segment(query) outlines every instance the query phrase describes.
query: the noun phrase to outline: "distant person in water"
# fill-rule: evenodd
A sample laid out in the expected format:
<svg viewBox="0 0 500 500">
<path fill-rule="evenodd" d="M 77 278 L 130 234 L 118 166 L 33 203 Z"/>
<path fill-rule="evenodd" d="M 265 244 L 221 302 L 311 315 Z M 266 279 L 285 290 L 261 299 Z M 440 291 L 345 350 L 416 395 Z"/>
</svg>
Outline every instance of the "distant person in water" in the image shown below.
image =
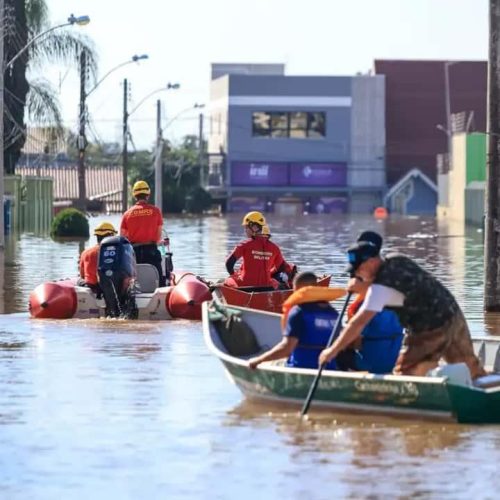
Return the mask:
<svg viewBox="0 0 500 500">
<path fill-rule="evenodd" d="M 381 257 L 379 246 L 372 241 L 360 241 L 348 250 L 347 254 L 349 263 L 348 271 L 351 276 L 348 286 L 349 291 L 367 296 L 362 305 L 340 334 L 331 347 L 323 350 L 320 356 L 320 363 L 327 363 L 335 359 L 338 354 L 360 337 L 363 330 L 373 318 L 385 308 L 389 308 L 395 311 L 402 326 L 406 328 L 407 332 L 393 372 L 397 374 L 423 376 L 436 366 L 441 358 L 450 363 L 464 362 L 468 367 L 473 378 L 484 375 L 485 371 L 473 350 L 469 329 L 462 312 L 455 299 L 442 283 L 406 256 L 394 253 Z"/>
<path fill-rule="evenodd" d="M 287 358 L 286 365 L 291 367 L 308 368 L 318 368 L 318 356 L 322 349 L 327 345 L 330 335 L 338 317 L 338 313 L 328 302 L 332 297 L 326 297 L 334 291 L 324 287 L 318 287 L 316 274 L 309 272 L 304 272 L 297 275 L 294 281 L 294 287 L 295 293 L 302 292 L 302 300 L 296 300 L 297 304 L 292 307 L 287 316 L 282 340 L 270 350 L 259 356 L 252 358 L 248 361 L 249 368 L 255 369 L 262 362 Z M 314 299 L 311 292 L 312 288 L 317 289 L 312 291 L 326 296 L 321 300 Z M 333 359 L 328 365 L 328 369 L 336 369 L 336 364 Z M 294 300 L 293 294 L 288 300 Z"/>
</svg>

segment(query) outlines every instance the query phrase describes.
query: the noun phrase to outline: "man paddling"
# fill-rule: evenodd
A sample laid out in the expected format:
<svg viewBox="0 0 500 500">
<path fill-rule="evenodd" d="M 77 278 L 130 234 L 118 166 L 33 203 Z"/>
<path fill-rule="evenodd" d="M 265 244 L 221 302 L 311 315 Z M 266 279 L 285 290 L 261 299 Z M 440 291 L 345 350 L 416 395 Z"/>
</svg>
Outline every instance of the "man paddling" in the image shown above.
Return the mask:
<svg viewBox="0 0 500 500">
<path fill-rule="evenodd" d="M 287 301 L 291 308 L 286 308 L 285 325 L 282 341 L 270 350 L 259 356 L 252 358 L 248 361 L 249 368 L 255 369 L 261 362 L 287 358 L 287 366 L 305 368 L 318 368 L 317 359 L 321 349 L 327 345 L 328 339 L 338 317 L 338 312 L 327 302 L 338 297 L 338 290 L 317 286 L 317 278 L 311 271 L 298 274 L 294 281 L 295 292 Z M 335 359 L 328 364 L 328 369 L 336 369 Z"/>
<path fill-rule="evenodd" d="M 442 357 L 449 363 L 464 362 L 468 367 L 473 378 L 484 375 L 485 371 L 473 350 L 469 329 L 462 312 L 452 294 L 434 277 L 406 256 L 394 253 L 381 257 L 379 247 L 372 242 L 364 241 L 352 246 L 347 252 L 349 263 L 348 271 L 351 276 L 348 286 L 348 290 L 355 293 L 367 294 L 363 304 L 329 349 L 324 349 L 319 356 L 319 363 L 328 363 L 346 347 L 359 337 L 363 329 L 374 316 L 385 308 L 393 309 L 397 314 L 401 323 L 407 332 L 393 372 L 397 374 L 423 376 L 437 365 Z"/>
</svg>

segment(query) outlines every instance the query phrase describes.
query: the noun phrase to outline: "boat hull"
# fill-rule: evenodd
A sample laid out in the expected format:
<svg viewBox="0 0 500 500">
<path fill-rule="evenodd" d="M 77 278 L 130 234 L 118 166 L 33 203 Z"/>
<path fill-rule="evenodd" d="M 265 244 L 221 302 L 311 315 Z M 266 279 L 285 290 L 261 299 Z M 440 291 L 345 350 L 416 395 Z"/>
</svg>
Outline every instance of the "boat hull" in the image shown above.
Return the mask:
<svg viewBox="0 0 500 500">
<path fill-rule="evenodd" d="M 228 305 L 232 305 L 265 311 L 281 313 L 283 304 L 293 292 L 292 290 L 279 290 L 260 292 L 248 292 L 240 289 L 221 285 L 223 286 L 217 287 L 217 292 Z M 318 282 L 318 286 L 328 287 L 332 276 L 328 275 L 321 278 Z"/>
<path fill-rule="evenodd" d="M 460 423 L 500 423 L 500 389 L 498 385 L 488 388 L 452 383 L 447 376 L 422 377 L 369 374 L 365 372 L 348 372 L 325 370 L 319 382 L 312 405 L 312 409 L 332 409 L 344 411 L 379 413 L 400 416 L 448 420 Z M 269 349 L 281 339 L 278 315 L 243 308 L 222 306 L 214 302 L 203 305 L 203 326 L 205 341 L 210 350 L 219 358 L 230 378 L 248 399 L 279 402 L 300 407 L 304 402 L 318 370 L 286 367 L 278 362 L 263 363 L 255 371 L 249 368 L 246 361 L 252 354 L 242 357 L 229 354 L 220 335 L 218 326 L 221 322 L 221 314 L 237 314 L 254 332 L 258 345 Z M 474 339 L 474 347 L 480 358 L 497 371 L 500 363 L 500 339 Z"/>
<path fill-rule="evenodd" d="M 136 293 L 135 298 L 138 311 L 138 319 L 150 321 L 159 320 L 169 320 L 178 318 L 196 320 L 201 320 L 201 303 L 211 298 L 210 290 L 206 284 L 191 273 L 178 273 L 173 275 L 172 286 L 156 288 L 152 293 Z M 42 283 L 32 291 L 29 298 L 29 310 L 31 318 L 42 319 L 68 319 L 72 318 L 85 319 L 106 317 L 104 300 L 98 297 L 90 288 L 77 285 L 74 279 Z"/>
</svg>

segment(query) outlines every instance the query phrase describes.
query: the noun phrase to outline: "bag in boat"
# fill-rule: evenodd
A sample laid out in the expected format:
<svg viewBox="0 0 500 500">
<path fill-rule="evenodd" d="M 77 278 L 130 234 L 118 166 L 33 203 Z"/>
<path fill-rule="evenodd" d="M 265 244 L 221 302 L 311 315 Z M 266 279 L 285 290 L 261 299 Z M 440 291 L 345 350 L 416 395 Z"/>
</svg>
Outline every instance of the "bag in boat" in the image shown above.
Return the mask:
<svg viewBox="0 0 500 500">
<path fill-rule="evenodd" d="M 237 357 L 242 357 L 254 355 L 260 352 L 261 348 L 251 327 L 238 314 L 219 311 L 223 317 L 215 322 L 218 333 L 222 343 L 230 355 Z"/>
</svg>

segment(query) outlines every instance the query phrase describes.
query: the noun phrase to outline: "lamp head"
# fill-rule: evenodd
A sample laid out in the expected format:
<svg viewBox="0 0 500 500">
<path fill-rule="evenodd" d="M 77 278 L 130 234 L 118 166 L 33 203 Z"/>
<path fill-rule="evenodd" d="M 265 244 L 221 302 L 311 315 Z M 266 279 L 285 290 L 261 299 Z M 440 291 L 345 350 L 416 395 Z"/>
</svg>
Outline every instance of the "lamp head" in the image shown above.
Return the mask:
<svg viewBox="0 0 500 500">
<path fill-rule="evenodd" d="M 205 104 L 201 103 L 195 103 L 194 106 L 195 109 L 200 109 L 205 107 Z"/>
<path fill-rule="evenodd" d="M 76 24 L 80 26 L 86 25 L 90 23 L 90 18 L 88 15 L 78 16 L 78 17 L 71 14 L 67 20 L 70 25 Z"/>
<path fill-rule="evenodd" d="M 180 88 L 180 84 L 178 83 L 173 83 L 173 84 L 169 82 L 170 83 L 168 83 L 166 88 L 169 89 L 178 89 Z"/>
<path fill-rule="evenodd" d="M 133 56 L 132 59 L 133 62 L 137 62 L 141 60 L 145 60 L 149 58 L 150 57 L 146 54 L 138 55 L 137 54 Z"/>
</svg>

